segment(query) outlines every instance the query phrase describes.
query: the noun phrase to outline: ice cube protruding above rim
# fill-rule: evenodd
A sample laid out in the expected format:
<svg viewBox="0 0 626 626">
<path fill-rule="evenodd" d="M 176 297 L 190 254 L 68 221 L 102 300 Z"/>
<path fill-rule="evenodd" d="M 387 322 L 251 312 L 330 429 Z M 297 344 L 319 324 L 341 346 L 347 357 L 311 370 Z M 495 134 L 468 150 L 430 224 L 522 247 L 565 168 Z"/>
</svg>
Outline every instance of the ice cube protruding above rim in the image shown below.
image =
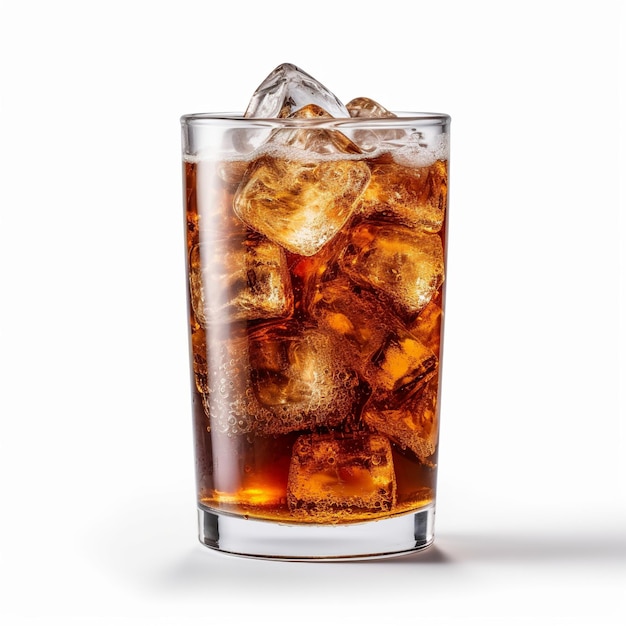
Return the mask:
<svg viewBox="0 0 626 626">
<path fill-rule="evenodd" d="M 335 118 L 349 118 L 350 114 L 341 101 L 328 89 L 314 78 L 293 64 L 289 63 L 283 63 L 274 69 L 264 80 L 255 91 L 244 114 L 245 118 L 284 118 L 306 105 L 311 104 L 318 105 Z"/>
</svg>

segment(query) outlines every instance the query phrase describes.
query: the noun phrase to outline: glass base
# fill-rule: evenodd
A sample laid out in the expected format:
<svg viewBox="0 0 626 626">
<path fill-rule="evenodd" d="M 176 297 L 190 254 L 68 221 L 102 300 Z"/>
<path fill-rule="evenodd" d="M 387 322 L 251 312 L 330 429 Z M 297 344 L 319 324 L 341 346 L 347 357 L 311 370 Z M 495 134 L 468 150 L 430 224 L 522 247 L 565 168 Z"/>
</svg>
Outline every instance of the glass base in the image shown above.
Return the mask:
<svg viewBox="0 0 626 626">
<path fill-rule="evenodd" d="M 386 558 L 423 550 L 433 544 L 433 536 L 435 508 L 431 505 L 415 512 L 384 520 L 348 525 L 292 525 L 241 518 L 220 513 L 216 511 L 199 508 L 199 540 L 206 546 L 224 553 L 253 558 L 293 561 L 345 561 Z"/>
</svg>

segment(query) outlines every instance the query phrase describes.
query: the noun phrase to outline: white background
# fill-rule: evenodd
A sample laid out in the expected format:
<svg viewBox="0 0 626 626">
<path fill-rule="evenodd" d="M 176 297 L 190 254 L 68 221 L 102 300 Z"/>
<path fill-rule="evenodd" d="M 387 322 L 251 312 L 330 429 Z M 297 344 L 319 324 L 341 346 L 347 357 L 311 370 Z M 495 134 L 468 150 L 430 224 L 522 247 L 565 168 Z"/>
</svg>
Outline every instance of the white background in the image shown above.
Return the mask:
<svg viewBox="0 0 626 626">
<path fill-rule="evenodd" d="M 343 3 L 326 1 L 270 4 L 258 2 L 0 1 L 0 377 L 0 621 L 5 624 L 150 624 L 367 623 L 618 625 L 626 623 L 626 455 L 624 415 L 624 325 L 625 15 L 623 2 L 420 2 Z M 448 306 L 436 547 L 418 556 L 374 563 L 335 564 L 274 563 L 223 557 L 199 546 L 196 537 L 186 325 L 179 117 L 186 112 L 243 110 L 258 83 L 280 62 L 295 63 L 327 85 L 343 101 L 366 94 L 392 109 L 439 111 L 452 115 L 452 174 Z"/>
</svg>

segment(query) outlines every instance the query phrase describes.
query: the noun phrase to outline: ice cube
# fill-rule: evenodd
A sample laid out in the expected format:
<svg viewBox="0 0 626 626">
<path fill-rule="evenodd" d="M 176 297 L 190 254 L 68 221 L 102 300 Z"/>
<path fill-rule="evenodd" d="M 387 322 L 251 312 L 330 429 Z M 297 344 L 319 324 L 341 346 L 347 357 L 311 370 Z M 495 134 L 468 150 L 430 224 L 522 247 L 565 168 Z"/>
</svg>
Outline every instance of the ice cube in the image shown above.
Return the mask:
<svg viewBox="0 0 626 626">
<path fill-rule="evenodd" d="M 307 152 L 311 152 L 316 155 L 355 154 L 361 154 L 360 148 L 345 135 L 338 130 L 321 128 L 305 128 L 289 128 L 279 129 L 274 132 L 268 141 L 269 145 L 275 146 L 279 145 L 286 146 Z M 309 104 L 289 116 L 290 119 L 316 119 L 331 118 L 330 114 L 317 105 Z M 312 155 L 302 155 L 306 158 Z"/>
<path fill-rule="evenodd" d="M 396 145 L 409 137 L 405 130 L 389 128 L 380 127 L 382 128 L 360 129 L 351 131 L 351 135 L 356 143 L 363 151 L 370 152 L 376 149 L 384 147 L 388 144 Z M 397 118 L 395 114 L 388 110 L 377 102 L 367 97 L 360 97 L 352 100 L 346 105 L 351 117 L 356 118 Z"/>
<path fill-rule="evenodd" d="M 232 179 L 236 169 L 248 167 L 244 161 L 219 163 L 208 161 L 192 162 L 185 163 L 187 192 L 186 206 L 187 234 L 188 249 L 202 241 L 218 239 L 234 236 L 245 238 L 250 231 L 235 214 L 232 207 L 234 194 L 239 184 L 233 185 Z"/>
<path fill-rule="evenodd" d="M 436 374 L 438 363 L 437 356 L 406 329 L 402 323 L 371 294 L 343 278 L 337 280 L 321 283 L 312 304 L 311 314 L 321 327 L 332 332 L 350 364 L 367 382 L 372 390 L 372 396 L 380 407 L 395 408 Z"/>
<path fill-rule="evenodd" d="M 439 160 L 430 165 L 421 167 L 400 165 L 387 156 L 383 156 L 371 165 L 371 180 L 361 200 L 360 210 L 371 217 L 384 220 L 389 219 L 411 227 L 417 227 L 427 232 L 436 233 L 442 228 L 447 202 L 447 164 Z"/>
<path fill-rule="evenodd" d="M 251 387 L 253 392 L 246 411 L 255 417 L 254 431 L 260 434 L 281 434 L 318 426 L 335 426 L 342 422 L 353 406 L 357 381 L 356 375 L 346 367 L 341 354 L 336 349 L 330 336 L 310 327 L 297 327 L 294 323 L 266 326 L 249 336 L 249 362 L 251 370 Z"/>
<path fill-rule="evenodd" d="M 202 333 L 193 348 L 200 348 L 194 355 L 194 371 L 197 389 L 201 393 L 206 414 L 210 417 L 211 428 L 216 432 L 233 436 L 251 433 L 259 436 L 280 435 L 311 428 L 336 426 L 344 421 L 354 406 L 358 381 L 356 374 L 347 367 L 331 338 L 311 327 L 302 328 L 291 322 L 265 324 L 248 336 L 245 325 L 211 326 L 206 330 L 208 345 L 198 343 L 205 339 Z"/>
<path fill-rule="evenodd" d="M 293 309 L 293 295 L 284 251 L 277 245 L 265 239 L 254 239 L 238 240 L 229 239 L 198 244 L 190 250 L 190 289 L 192 308 L 199 323 L 204 326 L 213 322 L 267 319 L 287 316 Z"/>
<path fill-rule="evenodd" d="M 427 305 L 444 280 L 444 259 L 442 242 L 438 235 L 419 232 L 413 229 L 398 225 L 368 222 L 362 222 L 353 229 L 349 243 L 340 261 L 342 268 L 355 282 L 374 289 L 388 299 L 397 312 L 409 318 L 413 317 Z"/>
<path fill-rule="evenodd" d="M 321 107 L 333 117 L 346 118 L 350 116 L 345 106 L 323 85 L 313 77 L 291 63 L 284 63 L 275 68 L 264 80 L 255 91 L 245 112 L 245 118 L 284 118 L 306 105 L 315 104 Z"/>
<path fill-rule="evenodd" d="M 313 158 L 302 161 L 295 161 L 289 158 L 267 154 L 260 157 L 250 165 L 235 197 L 234 206 L 236 214 L 250 227 L 291 252 L 305 256 L 310 256 L 316 253 L 337 234 L 352 214 L 356 204 L 368 184 L 370 173 L 368 166 L 364 162 L 356 160 L 317 160 Z"/>
<path fill-rule="evenodd" d="M 436 374 L 438 362 L 436 356 L 425 346 L 411 334 L 402 330 L 396 333 L 390 333 L 377 353 L 371 359 L 376 368 L 371 378 L 375 385 L 372 397 L 378 405 L 387 408 L 392 408 L 399 405 Z"/>
<path fill-rule="evenodd" d="M 419 314 L 409 327 L 410 332 L 426 346 L 436 355 L 440 354 L 441 339 L 443 318 L 443 310 L 433 299 Z"/>
<path fill-rule="evenodd" d="M 382 345 L 389 332 L 387 316 L 375 297 L 362 293 L 362 289 L 343 277 L 335 280 L 325 281 L 321 280 L 318 284 L 310 306 L 310 314 L 322 326 L 327 328 L 349 345 L 348 354 L 354 355 L 356 364 L 367 364 Z"/>
<path fill-rule="evenodd" d="M 375 431 L 388 437 L 403 448 L 408 448 L 423 462 L 427 462 L 436 450 L 438 433 L 438 421 L 437 398 L 438 381 L 437 377 L 433 377 L 423 388 L 398 409 L 386 410 L 377 408 L 375 401 L 370 402 L 366 407 L 363 413 L 363 420 Z"/>
<path fill-rule="evenodd" d="M 351 117 L 356 118 L 377 118 L 396 117 L 395 115 L 377 102 L 367 97 L 358 97 L 347 103 L 346 107 Z"/>
<path fill-rule="evenodd" d="M 387 438 L 376 434 L 363 433 L 340 437 L 312 434 L 301 436 L 294 445 L 288 480 L 287 497 L 290 510 L 304 521 L 324 522 L 341 521 L 342 517 L 354 518 L 359 512 L 366 518 L 391 510 L 396 501 L 396 481 L 390 444 Z"/>
<path fill-rule="evenodd" d="M 207 160 L 192 164 L 195 177 L 196 189 L 192 213 L 195 224 L 193 225 L 194 243 L 211 241 L 234 237 L 245 238 L 250 231 L 233 212 L 233 198 L 244 171 L 249 164 L 245 161 L 230 161 L 216 162 Z"/>
</svg>

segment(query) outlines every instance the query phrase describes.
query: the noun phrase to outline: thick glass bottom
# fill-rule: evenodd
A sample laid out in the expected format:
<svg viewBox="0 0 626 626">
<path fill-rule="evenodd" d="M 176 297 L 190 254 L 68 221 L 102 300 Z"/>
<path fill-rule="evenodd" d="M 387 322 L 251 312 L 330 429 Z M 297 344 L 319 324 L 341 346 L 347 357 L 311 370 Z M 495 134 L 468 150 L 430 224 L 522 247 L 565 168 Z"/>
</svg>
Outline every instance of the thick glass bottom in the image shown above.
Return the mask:
<svg viewBox="0 0 626 626">
<path fill-rule="evenodd" d="M 206 546 L 224 553 L 253 558 L 294 561 L 345 561 L 387 558 L 415 552 L 429 547 L 433 541 L 435 507 L 431 505 L 415 512 L 383 520 L 347 525 L 289 525 L 243 518 L 220 513 L 216 511 L 199 508 L 199 540 Z"/>
</svg>

